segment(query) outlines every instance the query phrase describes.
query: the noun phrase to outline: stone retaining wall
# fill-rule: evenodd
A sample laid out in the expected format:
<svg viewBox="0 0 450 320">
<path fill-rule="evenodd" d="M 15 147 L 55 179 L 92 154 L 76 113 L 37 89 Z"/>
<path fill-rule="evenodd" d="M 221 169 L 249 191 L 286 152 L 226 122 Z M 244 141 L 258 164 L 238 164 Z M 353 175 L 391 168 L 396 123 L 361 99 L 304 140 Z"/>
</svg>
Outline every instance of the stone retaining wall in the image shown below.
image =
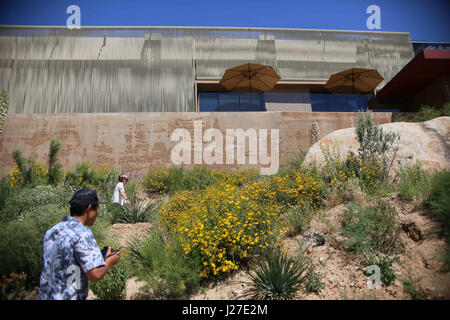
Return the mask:
<svg viewBox="0 0 450 320">
<path fill-rule="evenodd" d="M 245 163 L 238 162 L 238 156 L 234 158 L 234 162 L 227 162 L 225 150 L 227 129 L 242 129 L 247 132 L 252 128 L 259 138 L 265 132 L 259 129 L 267 129 L 268 135 L 267 155 L 270 155 L 272 145 L 270 137 L 275 137 L 274 130 L 278 129 L 279 143 L 279 166 L 285 165 L 294 154 L 311 147 L 311 127 L 314 121 L 318 121 L 321 137 L 338 129 L 347 128 L 355 125 L 358 113 L 330 112 L 242 112 L 212 113 L 164 112 L 162 113 L 95 113 L 73 114 L 9 114 L 6 118 L 3 132 L 0 136 L 0 175 L 5 176 L 14 165 L 12 154 L 15 149 L 22 149 L 26 158 L 32 156 L 38 161 L 47 163 L 50 141 L 58 137 L 62 143 L 59 159 L 66 169 L 82 161 L 88 161 L 95 164 L 107 163 L 131 175 L 143 176 L 149 169 L 174 166 L 173 148 L 180 147 L 180 142 L 170 139 L 176 129 L 185 129 L 189 134 L 192 141 L 190 164 L 183 164 L 189 168 L 200 162 L 205 164 L 205 148 L 210 142 L 201 141 L 201 137 L 210 128 L 216 128 L 215 133 L 223 136 L 223 164 L 214 163 L 209 166 L 217 169 L 258 168 L 268 167 L 257 156 L 257 163 L 249 164 L 250 154 L 247 142 Z M 392 113 L 374 113 L 374 121 L 380 124 L 391 122 Z"/>
</svg>

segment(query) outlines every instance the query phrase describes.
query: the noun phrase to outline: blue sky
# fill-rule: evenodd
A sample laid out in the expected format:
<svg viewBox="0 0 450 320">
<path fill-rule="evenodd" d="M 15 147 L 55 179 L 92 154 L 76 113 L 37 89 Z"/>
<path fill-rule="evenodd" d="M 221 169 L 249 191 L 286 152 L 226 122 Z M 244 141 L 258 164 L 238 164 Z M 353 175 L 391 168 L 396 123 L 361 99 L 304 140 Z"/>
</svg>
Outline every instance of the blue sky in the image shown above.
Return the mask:
<svg viewBox="0 0 450 320">
<path fill-rule="evenodd" d="M 31 25 L 64 26 L 70 14 L 66 13 L 67 7 L 74 4 L 79 6 L 81 11 L 81 26 L 211 26 L 324 29 L 345 30 L 367 30 L 366 21 L 369 16 L 366 12 L 368 5 L 379 5 L 381 12 L 381 31 L 410 32 L 413 41 L 437 41 L 450 42 L 450 0 L 312 0 L 308 1 L 298 0 L 0 0 L 0 25 Z"/>
</svg>

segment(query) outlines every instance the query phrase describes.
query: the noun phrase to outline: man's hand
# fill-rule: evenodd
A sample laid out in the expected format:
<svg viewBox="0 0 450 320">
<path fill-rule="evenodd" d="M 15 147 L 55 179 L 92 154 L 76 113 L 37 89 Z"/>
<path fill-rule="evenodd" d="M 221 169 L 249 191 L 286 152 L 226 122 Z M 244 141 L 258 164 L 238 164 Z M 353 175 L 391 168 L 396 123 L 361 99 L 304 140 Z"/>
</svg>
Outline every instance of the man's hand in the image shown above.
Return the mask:
<svg viewBox="0 0 450 320">
<path fill-rule="evenodd" d="M 110 247 L 109 246 L 106 254 L 105 257 L 105 262 L 109 267 L 114 265 L 119 261 L 120 257 L 120 251 L 117 251 L 113 253 L 111 253 L 112 248 Z"/>
<path fill-rule="evenodd" d="M 105 266 L 99 267 L 92 269 L 85 273 L 87 277 L 90 281 L 95 283 L 104 277 L 108 271 L 111 266 L 113 266 L 119 261 L 120 257 L 120 251 L 115 252 L 111 253 L 112 248 L 110 247 L 109 246 L 106 254 L 105 257 Z"/>
</svg>

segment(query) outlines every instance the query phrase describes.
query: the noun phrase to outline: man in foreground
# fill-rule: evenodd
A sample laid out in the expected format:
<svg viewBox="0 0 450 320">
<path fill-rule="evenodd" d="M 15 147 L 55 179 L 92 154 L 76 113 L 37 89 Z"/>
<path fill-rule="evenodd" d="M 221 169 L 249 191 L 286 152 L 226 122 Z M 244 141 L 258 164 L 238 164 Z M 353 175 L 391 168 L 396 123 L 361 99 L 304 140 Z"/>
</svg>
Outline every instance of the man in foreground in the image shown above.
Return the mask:
<svg viewBox="0 0 450 320">
<path fill-rule="evenodd" d="M 88 280 L 95 283 L 104 277 L 111 266 L 115 265 L 120 258 L 120 252 L 111 253 L 111 248 L 109 247 L 105 257 L 103 257 L 99 248 L 89 227 L 93 225 L 98 215 L 98 208 L 100 203 L 96 192 L 90 189 L 82 188 L 75 193 L 70 201 L 70 216 L 63 217 L 63 221 L 50 228 L 45 234 L 43 244 L 43 268 L 40 278 L 39 300 L 85 300 L 88 295 Z"/>
</svg>

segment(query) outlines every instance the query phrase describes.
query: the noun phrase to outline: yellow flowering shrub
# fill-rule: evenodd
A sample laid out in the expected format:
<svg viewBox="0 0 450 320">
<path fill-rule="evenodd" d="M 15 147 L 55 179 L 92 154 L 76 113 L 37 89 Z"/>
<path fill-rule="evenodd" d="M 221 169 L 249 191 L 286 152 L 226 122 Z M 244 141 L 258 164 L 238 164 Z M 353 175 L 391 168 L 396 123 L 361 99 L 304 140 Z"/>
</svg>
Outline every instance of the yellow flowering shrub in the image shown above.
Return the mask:
<svg viewBox="0 0 450 320">
<path fill-rule="evenodd" d="M 34 185 L 43 185 L 47 184 L 48 169 L 45 165 L 40 162 L 34 162 L 31 171 L 31 180 Z M 16 187 L 24 183 L 24 178 L 22 173 L 19 169 L 17 163 L 10 171 L 8 175 L 9 182 L 11 188 Z"/>
<path fill-rule="evenodd" d="M 272 201 L 259 201 L 265 190 L 261 182 L 256 182 L 241 189 L 234 185 L 225 183 L 221 183 L 208 187 L 201 192 L 185 191 L 176 194 L 160 211 L 161 220 L 170 230 L 175 232 L 184 251 L 187 255 L 194 250 L 199 253 L 202 258 L 203 267 L 202 276 L 216 275 L 223 272 L 238 269 L 240 261 L 256 251 L 267 247 L 284 231 L 283 222 L 280 218 L 280 212 L 283 206 Z"/>
<path fill-rule="evenodd" d="M 269 179 L 267 184 L 268 184 L 271 191 L 275 193 L 274 196 L 276 202 L 285 205 L 289 204 L 296 205 L 307 204 L 313 209 L 319 209 L 322 205 L 322 200 L 324 196 L 324 187 L 321 178 L 313 173 L 297 169 L 289 172 L 283 176 L 274 176 Z"/>
<path fill-rule="evenodd" d="M 365 190 L 369 191 L 377 189 L 382 183 L 382 178 L 383 178 L 381 165 L 375 162 L 371 163 L 367 162 L 363 162 L 360 168 L 359 177 L 360 175 L 360 182 Z"/>
<path fill-rule="evenodd" d="M 10 184 L 10 188 L 15 187 L 19 185 L 23 182 L 23 178 L 21 173 L 17 165 L 15 165 L 10 171 L 8 177 Z"/>
<path fill-rule="evenodd" d="M 226 182 L 225 183 L 237 186 L 241 186 L 252 181 L 257 180 L 260 176 L 259 170 L 251 169 L 242 170 L 233 172 L 228 172 L 220 170 L 211 170 L 211 174 L 216 182 L 222 182 Z"/>
<path fill-rule="evenodd" d="M 170 177 L 170 173 L 168 169 L 159 169 L 149 172 L 145 178 L 144 183 L 145 186 L 147 190 L 159 192 L 160 191 L 165 192 L 168 188 L 166 183 L 165 183 Z"/>
<path fill-rule="evenodd" d="M 328 182 L 330 186 L 342 192 L 345 191 L 349 179 L 356 178 L 358 179 L 361 186 L 364 190 L 369 191 L 376 189 L 382 183 L 383 173 L 381 162 L 373 161 L 364 161 L 358 156 L 351 152 L 345 157 L 340 156 L 339 148 L 338 147 L 342 142 L 338 142 L 330 145 L 322 145 L 321 148 L 325 158 L 325 165 L 322 171 L 326 181 Z"/>
<path fill-rule="evenodd" d="M 211 170 L 204 166 L 198 166 L 193 169 L 187 170 L 180 167 L 172 167 L 168 169 L 157 169 L 149 171 L 146 176 L 143 183 L 145 187 L 148 191 L 159 192 L 167 192 L 172 194 L 179 191 L 184 190 L 202 189 L 213 184 L 222 182 L 237 186 L 241 186 L 244 184 L 258 179 L 260 175 L 258 171 L 253 169 L 247 170 L 242 170 L 234 172 L 230 172 L 219 170 Z"/>
</svg>

